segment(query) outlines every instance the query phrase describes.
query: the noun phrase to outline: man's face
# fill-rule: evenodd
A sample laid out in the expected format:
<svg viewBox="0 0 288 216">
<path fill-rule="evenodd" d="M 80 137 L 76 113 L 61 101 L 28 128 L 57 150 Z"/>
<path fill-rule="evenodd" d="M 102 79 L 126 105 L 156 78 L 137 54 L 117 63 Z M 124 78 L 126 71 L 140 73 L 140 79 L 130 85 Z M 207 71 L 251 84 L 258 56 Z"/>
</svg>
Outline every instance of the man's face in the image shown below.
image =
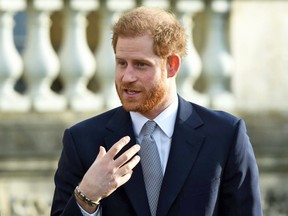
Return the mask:
<svg viewBox="0 0 288 216">
<path fill-rule="evenodd" d="M 136 37 L 119 37 L 117 42 L 116 51 L 116 74 L 115 82 L 118 95 L 124 108 L 128 111 L 133 111 L 138 112 L 146 116 L 154 116 L 164 110 L 167 106 L 165 98 L 167 97 L 168 85 L 166 68 L 162 66 L 164 63 L 162 59 L 153 52 L 153 41 L 151 37 L 147 35 Z"/>
</svg>

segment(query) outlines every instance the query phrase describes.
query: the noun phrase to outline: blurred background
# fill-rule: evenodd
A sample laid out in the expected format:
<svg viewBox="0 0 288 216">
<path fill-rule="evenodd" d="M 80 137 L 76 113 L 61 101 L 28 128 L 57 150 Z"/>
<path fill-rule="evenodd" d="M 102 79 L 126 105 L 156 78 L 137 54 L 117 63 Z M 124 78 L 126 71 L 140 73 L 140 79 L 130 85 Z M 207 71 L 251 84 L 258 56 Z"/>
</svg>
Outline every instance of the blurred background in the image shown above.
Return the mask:
<svg viewBox="0 0 288 216">
<path fill-rule="evenodd" d="M 118 18 L 120 14 L 134 7 L 143 5 L 160 7 L 174 12 L 186 28 L 188 39 L 188 51 L 177 79 L 179 93 L 187 99 L 212 109 L 219 109 L 230 112 L 244 119 L 246 123 L 249 136 L 255 152 L 259 168 L 264 216 L 288 216 L 288 25 L 288 1 L 282 0 L 151 0 L 0 0 L 0 216 L 45 216 L 50 214 L 50 208 L 54 187 L 53 177 L 62 147 L 61 139 L 64 129 L 77 122 L 119 105 L 114 88 L 114 55 L 111 46 L 111 26 Z"/>
</svg>

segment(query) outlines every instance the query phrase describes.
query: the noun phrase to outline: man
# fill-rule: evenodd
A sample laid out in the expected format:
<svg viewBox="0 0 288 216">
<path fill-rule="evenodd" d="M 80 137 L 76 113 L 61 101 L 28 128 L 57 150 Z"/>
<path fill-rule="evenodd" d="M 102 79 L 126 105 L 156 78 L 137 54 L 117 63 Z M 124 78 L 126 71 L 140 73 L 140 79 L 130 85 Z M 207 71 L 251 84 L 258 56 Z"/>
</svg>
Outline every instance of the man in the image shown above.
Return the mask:
<svg viewBox="0 0 288 216">
<path fill-rule="evenodd" d="M 185 54 L 186 44 L 185 31 L 173 15 L 159 9 L 141 7 L 124 14 L 114 26 L 112 42 L 115 54 L 116 63 L 115 84 L 122 106 L 111 110 L 75 125 L 65 131 L 63 139 L 63 149 L 55 177 L 56 187 L 51 211 L 51 215 L 100 215 L 143 216 L 154 215 L 161 216 L 192 215 L 201 216 L 205 215 L 236 216 L 262 215 L 258 178 L 258 170 L 253 151 L 242 120 L 224 112 L 212 111 L 187 101 L 177 95 L 175 80 L 181 64 L 181 57 Z M 156 130 L 145 136 L 147 122 L 156 122 Z M 155 172 L 156 163 L 148 156 L 155 155 L 159 170 Z M 157 146 L 156 151 L 147 153 L 147 147 Z M 154 178 L 149 184 L 149 175 Z M 156 187 L 158 181 L 160 186 Z"/>
</svg>

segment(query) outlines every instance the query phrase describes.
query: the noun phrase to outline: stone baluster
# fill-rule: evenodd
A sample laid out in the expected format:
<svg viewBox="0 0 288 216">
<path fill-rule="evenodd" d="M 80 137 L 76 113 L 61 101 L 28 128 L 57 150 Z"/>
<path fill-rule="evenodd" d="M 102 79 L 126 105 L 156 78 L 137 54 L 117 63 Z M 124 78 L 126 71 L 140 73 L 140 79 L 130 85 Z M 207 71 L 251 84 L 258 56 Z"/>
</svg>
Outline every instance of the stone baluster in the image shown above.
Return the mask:
<svg viewBox="0 0 288 216">
<path fill-rule="evenodd" d="M 203 52 L 203 76 L 207 85 L 207 92 L 209 96 L 209 105 L 214 108 L 225 109 L 234 109 L 234 101 L 230 89 L 231 76 L 233 71 L 233 60 L 229 52 L 227 44 L 228 44 L 226 27 L 227 27 L 227 16 L 230 9 L 230 5 L 229 1 L 223 0 L 213 0 L 211 3 L 211 8 L 209 18 L 209 22 L 207 34 L 207 40 L 206 45 Z"/>
<path fill-rule="evenodd" d="M 103 107 L 101 98 L 87 88 L 89 81 L 95 73 L 96 67 L 96 62 L 93 53 L 88 46 L 87 35 L 86 31 L 88 22 L 87 17 L 88 12 L 98 9 L 99 2 L 95 0 L 68 0 L 65 5 L 65 30 L 63 42 L 59 55 L 60 55 L 61 67 L 61 77 L 63 78 L 64 86 L 64 93 L 68 99 L 69 107 L 75 111 L 94 111 Z"/>
<path fill-rule="evenodd" d="M 101 33 L 100 38 L 99 47 L 96 51 L 95 55 L 97 63 L 96 76 L 99 81 L 100 85 L 100 93 L 103 98 L 105 108 L 112 108 L 121 105 L 117 95 L 115 88 L 114 76 L 115 72 L 115 55 L 113 49 L 111 45 L 111 39 L 112 35 L 111 28 L 113 24 L 117 21 L 121 13 L 129 9 L 134 8 L 135 4 L 133 0 L 121 0 L 123 1 L 115 0 L 107 0 L 106 2 L 102 1 L 100 12 L 101 14 Z"/>
<path fill-rule="evenodd" d="M 199 77 L 201 73 L 202 69 L 202 63 L 199 55 L 194 45 L 193 40 L 193 29 L 194 25 L 193 20 L 194 15 L 204 9 L 204 4 L 202 0 L 189 1 L 183 0 L 179 0 L 176 4 L 176 8 L 178 16 L 180 21 L 183 25 L 186 31 L 187 39 L 187 55 L 183 57 L 181 67 L 179 72 L 177 76 L 177 87 L 179 94 L 188 100 L 194 101 L 202 105 L 207 105 L 207 98 L 200 94 L 199 92 L 195 91 L 193 87 L 196 81 Z"/>
<path fill-rule="evenodd" d="M 13 39 L 13 16 L 16 11 L 23 10 L 26 6 L 26 2 L 23 0 L 13 0 L 15 1 L 0 0 L 0 111 L 15 112 L 27 112 L 30 108 L 30 102 L 27 97 L 21 95 L 17 92 L 14 89 L 15 84 L 22 74 L 23 70 L 23 63 L 20 55 L 17 51 Z"/>
<path fill-rule="evenodd" d="M 50 14 L 52 11 L 61 9 L 63 5 L 62 0 L 30 0 L 28 3 L 28 35 L 23 56 L 24 62 L 24 77 L 27 84 L 28 93 L 32 101 L 32 108 L 36 111 L 42 112 L 59 111 L 66 109 L 66 100 L 61 96 L 52 91 L 51 88 L 52 83 L 59 73 L 60 66 L 58 57 L 51 44 L 50 35 L 50 24 L 51 26 Z"/>
<path fill-rule="evenodd" d="M 141 4 L 144 6 L 152 7 L 156 7 L 161 8 L 166 10 L 170 7 L 170 3 L 169 0 L 142 0 Z"/>
<path fill-rule="evenodd" d="M 64 94 L 68 101 L 69 108 L 74 111 L 94 111 L 100 108 L 102 103 L 97 96 L 87 88 L 89 81 L 95 72 L 96 64 L 93 54 L 88 45 L 87 38 L 87 14 L 98 7 L 98 1 L 94 0 L 87 0 L 83 1 L 79 0 L 67 0 L 65 3 L 64 15 L 65 19 L 64 25 L 64 36 L 62 45 L 59 53 L 61 65 L 61 70 L 60 75 L 63 81 L 64 87 Z"/>
</svg>

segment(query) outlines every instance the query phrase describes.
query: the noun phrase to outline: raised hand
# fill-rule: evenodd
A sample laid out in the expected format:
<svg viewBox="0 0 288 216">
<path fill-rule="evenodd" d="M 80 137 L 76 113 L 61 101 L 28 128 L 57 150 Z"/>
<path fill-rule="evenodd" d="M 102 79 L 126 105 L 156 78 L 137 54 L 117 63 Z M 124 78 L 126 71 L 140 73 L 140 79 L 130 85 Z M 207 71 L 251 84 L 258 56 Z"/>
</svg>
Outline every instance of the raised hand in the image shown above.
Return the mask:
<svg viewBox="0 0 288 216">
<path fill-rule="evenodd" d="M 130 137 L 126 136 L 122 138 L 111 147 L 107 153 L 105 148 L 101 146 L 97 158 L 88 170 L 84 176 L 79 186 L 79 190 L 83 193 L 90 199 L 97 202 L 113 193 L 116 189 L 127 182 L 131 177 L 133 168 L 139 163 L 140 159 L 139 155 L 134 155 L 140 150 L 140 146 L 137 143 L 115 159 L 115 157 L 121 150 L 125 145 L 129 143 Z M 85 205 L 81 205 L 81 203 L 78 198 L 77 200 L 82 207 L 89 212 L 88 210 L 92 210 L 91 208 L 87 209 Z"/>
</svg>

